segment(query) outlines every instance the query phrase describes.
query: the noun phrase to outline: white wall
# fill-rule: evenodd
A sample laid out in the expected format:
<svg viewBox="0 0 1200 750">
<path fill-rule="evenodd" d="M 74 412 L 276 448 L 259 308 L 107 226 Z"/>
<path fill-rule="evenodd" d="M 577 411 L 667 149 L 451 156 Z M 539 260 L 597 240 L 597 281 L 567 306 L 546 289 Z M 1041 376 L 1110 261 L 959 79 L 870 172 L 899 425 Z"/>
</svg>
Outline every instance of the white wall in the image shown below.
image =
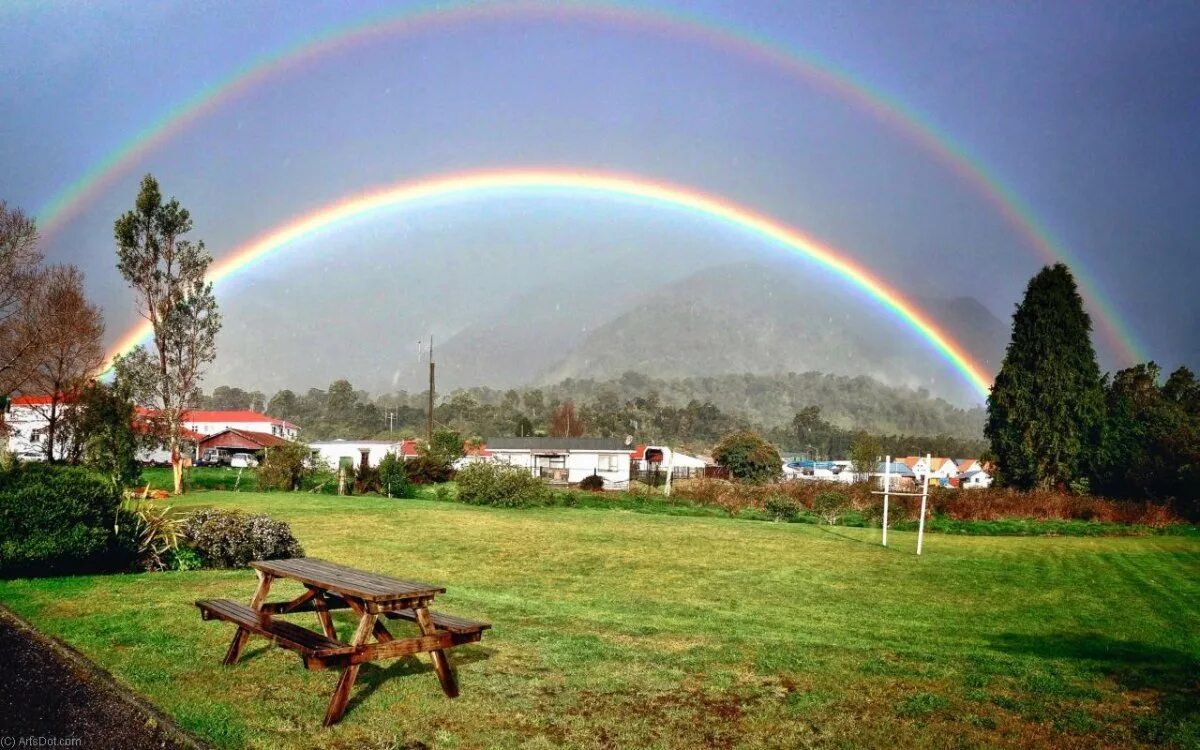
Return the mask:
<svg viewBox="0 0 1200 750">
<path fill-rule="evenodd" d="M 628 451 L 565 451 L 565 466 L 569 483 L 577 483 L 594 473 L 603 478 L 607 484 L 630 481 L 630 456 Z M 529 451 L 507 450 L 492 450 L 493 460 L 499 463 L 530 469 L 534 466 L 533 454 Z M 611 468 L 599 469 L 602 464 L 611 465 Z M 612 457 L 611 460 L 602 457 Z"/>
<path fill-rule="evenodd" d="M 24 406 L 12 406 L 5 416 L 5 421 L 8 431 L 7 450 L 16 454 L 23 460 L 45 460 L 45 432 L 49 422 L 36 407 Z M 69 439 L 65 422 L 60 422 L 56 435 L 56 458 L 62 459 L 66 458 L 66 449 Z"/>
<path fill-rule="evenodd" d="M 216 434 L 227 429 L 232 429 L 276 435 L 294 441 L 298 435 L 298 430 L 285 424 L 281 421 L 214 422 L 204 422 L 186 421 L 182 424 L 188 429 L 206 435 Z"/>
<path fill-rule="evenodd" d="M 318 453 L 318 459 L 333 469 L 337 468 L 342 457 L 351 459 L 355 467 L 359 466 L 361 459 L 360 448 L 368 448 L 368 464 L 372 467 L 377 467 L 388 453 L 399 454 L 399 444 L 387 442 L 343 441 L 322 441 L 308 444 L 312 450 Z"/>
</svg>

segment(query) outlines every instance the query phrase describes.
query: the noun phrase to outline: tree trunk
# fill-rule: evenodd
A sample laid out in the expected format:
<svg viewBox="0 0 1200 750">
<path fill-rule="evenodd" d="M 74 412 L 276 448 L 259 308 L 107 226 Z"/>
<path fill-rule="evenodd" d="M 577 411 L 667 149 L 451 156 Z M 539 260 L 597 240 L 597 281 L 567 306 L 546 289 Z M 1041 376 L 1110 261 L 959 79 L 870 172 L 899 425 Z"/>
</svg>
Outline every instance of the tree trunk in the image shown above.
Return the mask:
<svg viewBox="0 0 1200 750">
<path fill-rule="evenodd" d="M 172 433 L 171 440 L 171 455 L 174 485 L 174 495 L 180 495 L 184 494 L 182 466 L 182 457 L 180 453 L 178 436 Z"/>
</svg>

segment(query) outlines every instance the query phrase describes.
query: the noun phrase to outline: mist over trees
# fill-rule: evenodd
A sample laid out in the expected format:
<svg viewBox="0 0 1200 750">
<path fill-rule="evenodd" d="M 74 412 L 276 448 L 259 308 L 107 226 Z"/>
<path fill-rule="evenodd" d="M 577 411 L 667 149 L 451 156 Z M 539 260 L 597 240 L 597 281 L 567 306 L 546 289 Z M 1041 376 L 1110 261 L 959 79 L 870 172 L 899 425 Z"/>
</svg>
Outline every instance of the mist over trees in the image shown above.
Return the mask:
<svg viewBox="0 0 1200 750">
<path fill-rule="evenodd" d="M 882 449 L 903 456 L 926 451 L 948 455 L 977 457 L 986 447 L 981 438 L 943 433 L 873 432 L 871 420 L 850 420 L 842 427 L 825 418 L 825 404 L 803 406 L 789 416 L 788 405 L 798 397 L 793 389 L 796 383 L 813 383 L 812 393 L 840 393 L 827 399 L 841 413 L 869 412 L 882 396 L 856 379 L 821 376 L 744 376 L 716 379 L 708 386 L 724 396 L 725 403 L 744 403 L 751 408 L 736 413 L 708 400 L 692 397 L 680 401 L 680 394 L 688 394 L 687 385 L 628 373 L 616 381 L 567 381 L 552 387 L 499 390 L 480 388 L 458 390 L 441 398 L 435 409 L 435 425 L 474 438 L 545 435 L 623 438 L 628 434 L 639 442 L 667 442 L 705 453 L 721 438 L 736 430 L 753 429 L 787 451 L 822 459 L 844 458 L 859 435 L 870 431 Z M 325 389 L 312 388 L 303 393 L 282 389 L 267 400 L 266 413 L 300 425 L 305 439 L 356 438 L 396 439 L 424 434 L 427 392 L 398 392 L 375 397 L 342 378 Z M 954 407 L 911 391 L 899 391 L 913 401 L 903 408 L 914 414 L 913 424 L 951 425 L 970 422 L 970 411 L 938 416 L 939 411 Z M 202 408 L 248 408 L 260 395 L 233 386 L 219 386 L 197 403 Z M 758 421 L 747 414 L 767 413 L 775 405 L 772 421 Z M 855 392 L 868 394 L 861 405 L 855 405 Z M 849 383 L 850 393 L 836 390 L 839 382 Z M 891 391 L 888 387 L 875 383 L 874 388 Z"/>
</svg>

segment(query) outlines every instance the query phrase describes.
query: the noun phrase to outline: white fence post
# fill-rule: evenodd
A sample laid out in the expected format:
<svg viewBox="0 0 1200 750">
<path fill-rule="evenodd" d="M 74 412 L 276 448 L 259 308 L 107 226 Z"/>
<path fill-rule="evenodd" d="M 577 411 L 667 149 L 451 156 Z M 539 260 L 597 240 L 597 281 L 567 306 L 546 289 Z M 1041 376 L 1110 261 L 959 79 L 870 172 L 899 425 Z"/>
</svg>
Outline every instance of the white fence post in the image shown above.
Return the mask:
<svg viewBox="0 0 1200 750">
<path fill-rule="evenodd" d="M 882 535 L 882 546 L 887 546 L 888 517 L 889 513 L 890 472 L 891 455 L 885 457 L 884 487 L 883 500 Z"/>
<path fill-rule="evenodd" d="M 927 453 L 925 465 L 925 472 L 923 476 L 923 487 L 920 512 L 917 547 L 917 555 L 919 556 L 922 551 L 925 520 L 931 463 L 931 455 Z"/>
</svg>

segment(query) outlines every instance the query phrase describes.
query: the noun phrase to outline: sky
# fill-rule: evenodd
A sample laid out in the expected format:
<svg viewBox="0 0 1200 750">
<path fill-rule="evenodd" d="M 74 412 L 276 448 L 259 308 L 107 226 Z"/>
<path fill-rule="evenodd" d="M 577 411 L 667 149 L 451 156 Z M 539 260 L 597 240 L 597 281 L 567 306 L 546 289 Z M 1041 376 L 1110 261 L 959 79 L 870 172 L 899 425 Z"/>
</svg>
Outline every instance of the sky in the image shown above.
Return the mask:
<svg viewBox="0 0 1200 750">
<path fill-rule="evenodd" d="M 752 55 L 662 26 L 617 22 L 603 15 L 541 13 L 527 11 L 464 15 L 396 34 L 384 34 L 308 59 L 230 97 L 133 160 L 42 240 L 47 261 L 77 263 L 86 274 L 89 294 L 104 308 L 111 343 L 135 321 L 132 298 L 116 272 L 111 222 L 132 204 L 140 175 L 150 172 L 192 212 L 196 237 L 217 257 L 299 214 L 376 186 L 456 171 L 521 166 L 612 170 L 670 182 L 735 201 L 834 245 L 914 297 L 971 295 L 1004 321 L 1045 259 L 971 182 L 897 126 L 847 98 Z M 1023 202 L 1099 290 L 1143 354 L 1166 367 L 1200 367 L 1200 168 L 1200 8 L 1193 3 L 787 3 L 744 1 L 625 5 L 665 15 L 685 11 L 720 27 L 745 31 L 834 66 L 951 137 Z M 295 341 L 298 354 L 263 382 L 309 387 L 302 362 L 321 359 L 333 340 L 406 353 L 426 330 L 443 337 L 533 288 L 603 281 L 635 267 L 670 280 L 699 267 L 773 252 L 754 238 L 717 233 L 698 219 L 576 195 L 451 200 L 382 213 L 309 239 L 217 286 L 226 321 L 217 373 L 244 383 L 269 366 L 251 360 L 264 340 Z M 435 6 L 396 3 L 238 2 L 16 2 L 0 5 L 0 199 L 40 216 L 62 191 L 180 104 L 263 56 L 363 19 Z M 898 326 L 847 286 L 846 305 L 862 309 L 863 325 Z M 1129 365 L 1122 352 L 1098 335 L 1097 349 L 1105 369 Z M 794 273 L 820 273 L 798 261 Z"/>
</svg>

